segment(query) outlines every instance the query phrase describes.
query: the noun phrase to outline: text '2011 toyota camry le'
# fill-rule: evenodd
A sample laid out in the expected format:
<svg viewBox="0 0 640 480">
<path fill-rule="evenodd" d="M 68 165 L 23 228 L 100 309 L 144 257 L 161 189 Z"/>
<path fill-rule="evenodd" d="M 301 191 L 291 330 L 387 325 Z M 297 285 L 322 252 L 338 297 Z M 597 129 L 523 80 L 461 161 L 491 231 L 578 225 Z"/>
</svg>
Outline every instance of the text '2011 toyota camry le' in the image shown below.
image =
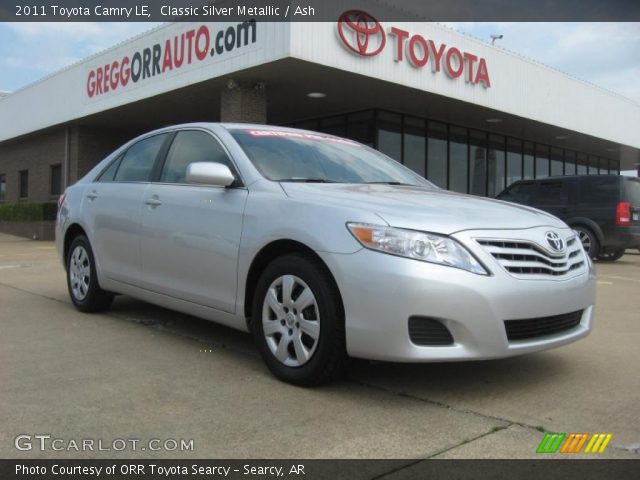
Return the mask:
<svg viewBox="0 0 640 480">
<path fill-rule="evenodd" d="M 80 311 L 93 312 L 109 308 L 114 294 L 124 294 L 253 333 L 266 364 L 276 376 L 293 384 L 310 385 L 326 382 L 342 373 L 349 357 L 404 362 L 450 361 L 501 358 L 557 347 L 587 336 L 592 327 L 595 296 L 595 269 L 573 231 L 557 218 L 535 209 L 442 190 L 385 155 L 354 141 L 315 132 L 259 125 L 201 123 L 164 128 L 136 138 L 109 155 L 76 184 L 67 188 L 59 203 L 56 231 L 57 247 L 65 266 L 71 300 Z"/>
</svg>

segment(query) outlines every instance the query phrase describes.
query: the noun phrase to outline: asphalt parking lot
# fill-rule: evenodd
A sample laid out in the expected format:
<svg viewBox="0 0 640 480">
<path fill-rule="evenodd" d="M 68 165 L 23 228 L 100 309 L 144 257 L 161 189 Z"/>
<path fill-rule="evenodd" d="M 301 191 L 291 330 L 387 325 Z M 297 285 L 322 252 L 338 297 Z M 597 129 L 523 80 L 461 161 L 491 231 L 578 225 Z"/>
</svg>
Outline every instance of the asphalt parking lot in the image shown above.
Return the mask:
<svg viewBox="0 0 640 480">
<path fill-rule="evenodd" d="M 640 459 L 640 254 L 631 251 L 615 264 L 598 264 L 598 301 L 595 331 L 588 338 L 566 347 L 519 358 L 475 363 L 404 365 L 355 361 L 346 380 L 315 389 L 303 389 L 283 384 L 272 377 L 260 359 L 249 335 L 124 297 L 118 297 L 108 314 L 88 315 L 77 312 L 68 301 L 63 271 L 52 243 L 0 236 L 0 458 L 132 458 L 136 457 L 209 458 L 533 458 L 544 432 L 612 432 L 613 438 L 603 457 Z M 67 440 L 102 439 L 110 446 L 112 439 L 193 439 L 193 451 L 121 451 L 96 452 L 17 450 L 13 443 L 17 435 L 42 433 Z"/>
</svg>

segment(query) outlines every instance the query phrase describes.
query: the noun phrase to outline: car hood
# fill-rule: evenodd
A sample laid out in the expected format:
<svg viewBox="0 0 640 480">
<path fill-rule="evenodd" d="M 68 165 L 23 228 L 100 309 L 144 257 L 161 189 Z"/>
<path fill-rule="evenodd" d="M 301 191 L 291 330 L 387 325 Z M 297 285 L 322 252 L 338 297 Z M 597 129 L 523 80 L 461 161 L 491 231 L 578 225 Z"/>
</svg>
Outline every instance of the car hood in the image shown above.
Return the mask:
<svg viewBox="0 0 640 480">
<path fill-rule="evenodd" d="M 383 185 L 343 184 L 313 184 L 282 182 L 282 187 L 288 196 L 297 200 L 318 203 L 322 205 L 360 209 L 377 214 L 391 226 L 447 234 L 465 230 L 488 229 L 519 229 L 546 226 L 558 228 L 568 228 L 561 220 L 545 212 L 533 208 L 481 197 L 419 187 Z"/>
</svg>

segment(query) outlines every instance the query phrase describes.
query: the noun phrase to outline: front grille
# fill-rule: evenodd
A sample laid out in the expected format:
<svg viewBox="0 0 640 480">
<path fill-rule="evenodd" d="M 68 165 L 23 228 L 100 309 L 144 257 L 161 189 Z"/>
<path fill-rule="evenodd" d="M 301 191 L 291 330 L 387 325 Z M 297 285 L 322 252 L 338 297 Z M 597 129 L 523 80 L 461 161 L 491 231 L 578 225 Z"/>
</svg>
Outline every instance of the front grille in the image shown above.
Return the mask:
<svg viewBox="0 0 640 480">
<path fill-rule="evenodd" d="M 453 344 L 453 337 L 447 328 L 439 320 L 427 317 L 413 316 L 409 318 L 408 326 L 410 339 L 414 344 L 422 346 L 441 346 Z"/>
<path fill-rule="evenodd" d="M 510 341 L 517 340 L 521 340 L 541 337 L 571 330 L 579 325 L 581 320 L 583 311 L 581 310 L 565 314 L 531 319 L 507 320 L 504 322 L 508 340 Z"/>
<path fill-rule="evenodd" d="M 556 254 L 552 254 L 533 242 L 518 240 L 483 239 L 477 240 L 498 262 L 506 271 L 515 276 L 522 278 L 530 278 L 534 276 L 550 276 L 561 277 L 586 267 L 585 256 L 581 254 L 582 244 L 574 237 L 567 239 L 567 246 L 564 252 Z"/>
</svg>

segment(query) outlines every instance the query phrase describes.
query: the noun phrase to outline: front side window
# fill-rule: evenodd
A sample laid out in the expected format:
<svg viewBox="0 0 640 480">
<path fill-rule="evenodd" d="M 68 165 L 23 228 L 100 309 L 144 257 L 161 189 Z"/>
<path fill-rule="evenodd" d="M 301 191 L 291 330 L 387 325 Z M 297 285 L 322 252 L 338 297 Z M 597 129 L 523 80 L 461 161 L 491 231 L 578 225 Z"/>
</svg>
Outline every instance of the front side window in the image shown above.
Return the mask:
<svg viewBox="0 0 640 480">
<path fill-rule="evenodd" d="M 532 182 L 528 182 L 524 183 L 516 183 L 496 197 L 500 200 L 512 202 L 527 205 L 531 205 L 536 189 L 536 184 Z"/>
<path fill-rule="evenodd" d="M 27 198 L 28 196 L 28 170 L 23 170 L 19 172 L 19 197 L 22 198 Z"/>
<path fill-rule="evenodd" d="M 403 184 L 435 188 L 430 182 L 383 154 L 361 144 L 348 140 L 327 135 L 304 132 L 265 130 L 238 130 L 229 131 L 260 173 L 269 180 L 284 182 L 353 183 L 360 184 L 370 183 Z"/>
<path fill-rule="evenodd" d="M 141 140 L 130 147 L 125 154 L 121 161 L 115 177 L 114 181 L 119 182 L 145 182 L 149 180 L 152 169 L 157 156 L 163 144 L 167 137 L 167 134 L 160 134 Z"/>
<path fill-rule="evenodd" d="M 178 132 L 171 145 L 161 174 L 160 181 L 167 183 L 186 183 L 186 171 L 189 164 L 199 162 L 209 162 L 220 163 L 225 165 L 232 169 L 230 160 L 222 146 L 216 139 L 206 132 L 193 130 L 195 131 L 184 131 Z"/>
</svg>

